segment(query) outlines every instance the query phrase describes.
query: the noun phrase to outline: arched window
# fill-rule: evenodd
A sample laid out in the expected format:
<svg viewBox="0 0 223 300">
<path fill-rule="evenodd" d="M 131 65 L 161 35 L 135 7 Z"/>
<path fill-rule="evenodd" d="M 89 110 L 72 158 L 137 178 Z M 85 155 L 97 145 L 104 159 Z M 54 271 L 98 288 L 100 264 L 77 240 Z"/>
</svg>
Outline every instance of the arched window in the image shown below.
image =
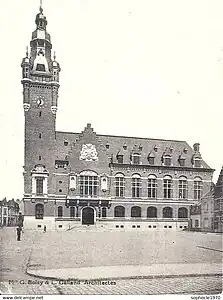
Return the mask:
<svg viewBox="0 0 223 300">
<path fill-rule="evenodd" d="M 172 177 L 170 176 L 165 176 L 163 180 L 164 197 L 166 199 L 171 199 L 172 197 L 172 189 L 173 191 L 172 183 Z"/>
<path fill-rule="evenodd" d="M 36 204 L 35 207 L 35 218 L 38 219 L 43 219 L 44 215 L 44 205 L 39 203 L 40 204 Z"/>
<path fill-rule="evenodd" d="M 123 174 L 122 173 L 118 173 L 117 175 L 116 173 L 115 179 L 115 183 L 116 197 L 124 197 L 125 191 L 125 179 Z"/>
<path fill-rule="evenodd" d="M 102 216 L 101 214 L 102 218 L 106 218 L 107 214 L 107 210 L 106 207 L 102 207 L 102 212 L 101 210 Z"/>
<path fill-rule="evenodd" d="M 188 209 L 184 207 L 182 207 L 178 209 L 178 218 L 188 218 Z"/>
<path fill-rule="evenodd" d="M 114 209 L 114 216 L 117 217 L 125 217 L 125 207 L 121 206 L 116 206 Z"/>
<path fill-rule="evenodd" d="M 200 177 L 196 177 L 194 180 L 194 200 L 200 200 L 202 196 L 203 185 L 202 180 Z"/>
<path fill-rule="evenodd" d="M 148 197 L 151 198 L 156 198 L 157 192 L 157 183 L 156 176 L 154 175 L 149 175 L 148 180 Z"/>
<path fill-rule="evenodd" d="M 141 215 L 141 207 L 137 206 L 133 206 L 131 209 L 131 217 L 139 217 L 140 219 Z"/>
<path fill-rule="evenodd" d="M 75 217 L 75 208 L 76 207 L 72 206 L 70 208 L 70 217 L 73 218 Z"/>
<path fill-rule="evenodd" d="M 132 196 L 133 198 L 137 198 L 141 197 L 141 179 L 140 175 L 136 174 L 135 173 L 132 177 Z"/>
<path fill-rule="evenodd" d="M 58 208 L 58 217 L 63 217 L 63 208 L 64 207 L 60 206 Z"/>
<path fill-rule="evenodd" d="M 148 207 L 147 210 L 147 218 L 157 218 L 157 208 L 152 206 L 150 207 Z"/>
<path fill-rule="evenodd" d="M 173 211 L 171 207 L 166 207 L 164 208 L 163 209 L 163 218 L 172 218 L 173 214 Z"/>
<path fill-rule="evenodd" d="M 182 175 L 179 179 L 179 199 L 187 199 L 188 191 L 188 189 L 187 178 L 183 176 Z"/>
</svg>

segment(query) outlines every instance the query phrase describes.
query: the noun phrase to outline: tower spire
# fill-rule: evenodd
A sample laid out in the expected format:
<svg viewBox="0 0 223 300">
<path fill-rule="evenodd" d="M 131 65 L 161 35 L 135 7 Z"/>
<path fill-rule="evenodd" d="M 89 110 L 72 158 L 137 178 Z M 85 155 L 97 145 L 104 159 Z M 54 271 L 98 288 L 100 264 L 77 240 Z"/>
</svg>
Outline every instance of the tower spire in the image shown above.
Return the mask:
<svg viewBox="0 0 223 300">
<path fill-rule="evenodd" d="M 28 46 L 26 46 L 26 57 L 27 59 L 29 54 L 28 51 Z"/>
<path fill-rule="evenodd" d="M 42 0 L 40 0 L 40 13 L 44 12 L 43 11 L 42 4 Z"/>
</svg>

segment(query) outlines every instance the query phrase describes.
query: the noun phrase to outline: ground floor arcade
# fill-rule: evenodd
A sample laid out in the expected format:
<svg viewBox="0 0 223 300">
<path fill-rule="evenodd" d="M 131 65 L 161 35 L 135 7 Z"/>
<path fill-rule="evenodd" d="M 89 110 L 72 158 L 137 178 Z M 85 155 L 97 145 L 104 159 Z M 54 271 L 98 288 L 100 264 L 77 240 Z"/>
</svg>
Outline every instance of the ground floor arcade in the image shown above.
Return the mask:
<svg viewBox="0 0 223 300">
<path fill-rule="evenodd" d="M 24 226 L 28 229 L 38 229 L 42 230 L 46 225 L 47 229 L 66 230 L 72 230 L 70 229 L 86 226 L 91 226 L 111 228 L 140 229 L 186 229 L 188 226 L 190 215 L 190 203 L 184 203 L 162 202 L 158 203 L 149 201 L 128 201 L 106 200 L 99 200 L 95 201 L 91 199 L 77 199 L 70 201 L 49 201 L 37 199 L 34 201 L 25 201 L 25 215 Z"/>
</svg>

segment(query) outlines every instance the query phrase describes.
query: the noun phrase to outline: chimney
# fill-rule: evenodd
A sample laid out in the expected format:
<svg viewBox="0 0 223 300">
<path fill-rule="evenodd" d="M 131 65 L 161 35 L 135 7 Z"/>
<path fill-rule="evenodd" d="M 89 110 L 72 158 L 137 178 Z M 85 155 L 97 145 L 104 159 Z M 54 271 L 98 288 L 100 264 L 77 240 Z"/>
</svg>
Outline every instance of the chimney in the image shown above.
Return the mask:
<svg viewBox="0 0 223 300">
<path fill-rule="evenodd" d="M 199 143 L 195 143 L 193 146 L 193 148 L 195 152 L 199 152 L 200 148 L 200 144 Z"/>
</svg>

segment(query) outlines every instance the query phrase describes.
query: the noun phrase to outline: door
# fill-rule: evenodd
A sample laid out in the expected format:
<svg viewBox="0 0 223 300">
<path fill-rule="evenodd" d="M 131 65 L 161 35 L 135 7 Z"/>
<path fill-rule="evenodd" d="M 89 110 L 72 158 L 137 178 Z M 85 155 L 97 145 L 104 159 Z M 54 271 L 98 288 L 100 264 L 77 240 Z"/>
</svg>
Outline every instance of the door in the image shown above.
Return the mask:
<svg viewBox="0 0 223 300">
<path fill-rule="evenodd" d="M 94 209 L 91 207 L 86 207 L 82 209 L 82 225 L 94 225 Z"/>
</svg>

